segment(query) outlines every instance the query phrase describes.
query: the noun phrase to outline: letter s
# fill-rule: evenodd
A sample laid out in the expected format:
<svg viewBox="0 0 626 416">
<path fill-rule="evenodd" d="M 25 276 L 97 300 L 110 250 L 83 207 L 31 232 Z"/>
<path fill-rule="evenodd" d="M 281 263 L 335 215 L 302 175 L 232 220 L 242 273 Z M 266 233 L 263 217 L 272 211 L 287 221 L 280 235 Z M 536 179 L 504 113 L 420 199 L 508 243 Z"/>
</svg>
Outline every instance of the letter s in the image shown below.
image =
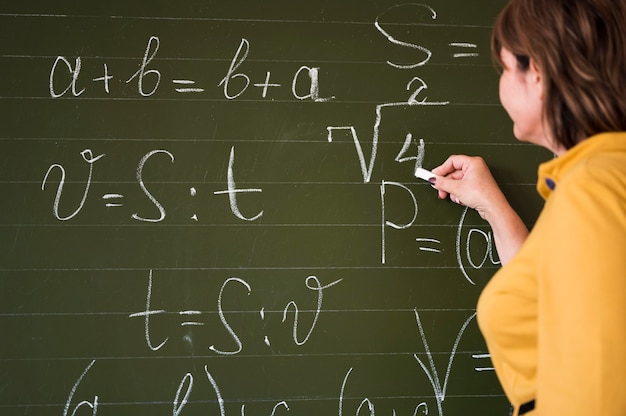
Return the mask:
<svg viewBox="0 0 626 416">
<path fill-rule="evenodd" d="M 400 69 L 410 69 L 425 65 L 430 60 L 432 53 L 430 50 L 422 46 L 412 43 L 399 40 L 393 36 L 381 26 L 380 21 L 381 18 L 392 10 L 402 7 L 411 6 L 415 6 L 427 9 L 430 13 L 431 19 L 435 20 L 437 16 L 435 11 L 428 5 L 417 3 L 398 5 L 391 7 L 380 14 L 375 21 L 375 28 L 388 39 L 390 43 L 397 45 L 403 46 L 418 50 L 426 54 L 426 57 L 417 63 L 409 64 L 397 64 L 387 60 L 387 63 L 392 67 Z"/>
</svg>

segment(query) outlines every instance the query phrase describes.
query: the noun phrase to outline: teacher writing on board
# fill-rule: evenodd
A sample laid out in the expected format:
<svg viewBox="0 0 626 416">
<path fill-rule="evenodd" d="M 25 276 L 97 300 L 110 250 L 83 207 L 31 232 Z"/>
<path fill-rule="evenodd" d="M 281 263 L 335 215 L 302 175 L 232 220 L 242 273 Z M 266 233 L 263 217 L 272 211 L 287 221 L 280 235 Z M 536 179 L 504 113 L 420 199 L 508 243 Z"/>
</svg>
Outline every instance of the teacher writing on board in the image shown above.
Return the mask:
<svg viewBox="0 0 626 416">
<path fill-rule="evenodd" d="M 492 54 L 501 71 L 499 88 L 501 103 L 513 121 L 515 138 L 550 149 L 557 157 L 539 166 L 537 188 L 546 203 L 530 234 L 507 201 L 481 158 L 461 155 L 453 155 L 433 171 L 437 176 L 433 184 L 441 197 L 475 209 L 490 224 L 503 266 L 485 287 L 478 302 L 478 320 L 499 379 L 516 415 L 553 416 L 593 415 L 603 416 L 626 415 L 626 0 L 512 0 L 499 15 L 492 34 Z"/>
</svg>

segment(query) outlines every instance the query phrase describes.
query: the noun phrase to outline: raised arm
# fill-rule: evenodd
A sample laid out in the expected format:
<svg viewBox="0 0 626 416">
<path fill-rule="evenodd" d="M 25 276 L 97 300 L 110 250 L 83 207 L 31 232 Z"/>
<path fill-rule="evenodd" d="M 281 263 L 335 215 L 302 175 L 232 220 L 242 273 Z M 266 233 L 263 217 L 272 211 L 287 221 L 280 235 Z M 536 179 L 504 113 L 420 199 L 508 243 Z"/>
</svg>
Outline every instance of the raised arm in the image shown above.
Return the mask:
<svg viewBox="0 0 626 416">
<path fill-rule="evenodd" d="M 516 254 L 528 235 L 528 229 L 509 203 L 494 179 L 487 165 L 482 158 L 462 155 L 452 155 L 443 164 L 432 170 L 438 176 L 433 183 L 434 188 L 438 190 L 439 198 L 444 199 L 448 197 L 454 202 L 475 209 L 483 219 L 489 223 L 492 229 L 497 250 L 502 264 L 506 263 Z"/>
</svg>

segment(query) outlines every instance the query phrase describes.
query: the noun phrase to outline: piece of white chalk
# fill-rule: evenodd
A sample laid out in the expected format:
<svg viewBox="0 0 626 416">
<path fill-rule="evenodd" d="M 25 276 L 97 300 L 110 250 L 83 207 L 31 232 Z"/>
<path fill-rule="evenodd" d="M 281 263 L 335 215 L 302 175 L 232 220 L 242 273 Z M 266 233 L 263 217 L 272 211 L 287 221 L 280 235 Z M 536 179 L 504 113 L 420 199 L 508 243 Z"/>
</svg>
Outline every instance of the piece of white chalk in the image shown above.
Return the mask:
<svg viewBox="0 0 626 416">
<path fill-rule="evenodd" d="M 419 167 L 418 166 L 415 170 L 414 174 L 416 178 L 419 178 L 425 180 L 423 181 L 428 181 L 432 178 L 434 178 L 437 176 L 429 170 Z"/>
</svg>

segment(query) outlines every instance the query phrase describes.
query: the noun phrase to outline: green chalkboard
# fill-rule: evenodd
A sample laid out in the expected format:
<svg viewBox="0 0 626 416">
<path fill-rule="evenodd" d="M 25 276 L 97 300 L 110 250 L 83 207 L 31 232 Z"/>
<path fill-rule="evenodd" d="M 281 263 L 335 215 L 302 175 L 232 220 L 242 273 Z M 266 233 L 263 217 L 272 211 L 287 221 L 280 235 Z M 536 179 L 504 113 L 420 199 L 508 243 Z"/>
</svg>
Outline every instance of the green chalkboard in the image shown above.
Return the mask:
<svg viewBox="0 0 626 416">
<path fill-rule="evenodd" d="M 454 152 L 482 155 L 529 227 L 542 206 L 534 190 L 536 164 L 551 156 L 512 138 L 510 121 L 498 103 L 497 76 L 489 55 L 490 25 L 505 1 L 434 0 L 424 5 L 386 1 L 114 1 L 104 2 L 4 2 L 0 7 L 0 333 L 0 415 L 151 415 L 390 415 L 503 415 L 509 410 L 474 318 L 477 295 L 499 265 L 488 225 L 473 212 L 438 198 L 429 184 L 414 177 L 415 167 L 433 168 Z"/>
</svg>

